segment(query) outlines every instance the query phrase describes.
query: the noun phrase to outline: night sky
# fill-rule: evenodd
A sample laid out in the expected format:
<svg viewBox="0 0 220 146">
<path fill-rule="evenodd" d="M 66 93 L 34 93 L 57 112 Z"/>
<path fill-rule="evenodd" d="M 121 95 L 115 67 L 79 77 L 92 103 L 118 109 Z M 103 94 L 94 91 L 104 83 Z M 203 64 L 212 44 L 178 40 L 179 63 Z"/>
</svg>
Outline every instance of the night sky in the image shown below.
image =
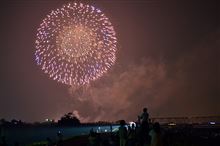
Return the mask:
<svg viewBox="0 0 220 146">
<path fill-rule="evenodd" d="M 37 30 L 43 18 L 53 10 L 59 8 L 68 1 L 56 0 L 4 0 L 0 2 L 0 54 L 0 118 L 4 118 L 10 120 L 14 118 L 32 122 L 35 121 L 42 121 L 47 118 L 53 119 L 57 119 L 65 113 L 72 112 L 79 117 L 81 121 L 115 121 L 121 119 L 134 121 L 142 110 L 143 106 L 148 108 L 151 117 L 192 116 L 197 116 L 220 115 L 220 56 L 219 52 L 220 42 L 220 22 L 219 3 L 216 1 L 201 0 L 201 1 L 192 0 L 184 1 L 134 0 L 111 0 L 87 1 L 83 3 L 90 4 L 102 10 L 111 21 L 117 34 L 118 42 L 117 60 L 114 66 L 105 75 L 88 86 L 77 89 L 62 84 L 50 79 L 40 68 L 36 63 L 34 54 L 35 50 L 35 42 Z"/>
</svg>

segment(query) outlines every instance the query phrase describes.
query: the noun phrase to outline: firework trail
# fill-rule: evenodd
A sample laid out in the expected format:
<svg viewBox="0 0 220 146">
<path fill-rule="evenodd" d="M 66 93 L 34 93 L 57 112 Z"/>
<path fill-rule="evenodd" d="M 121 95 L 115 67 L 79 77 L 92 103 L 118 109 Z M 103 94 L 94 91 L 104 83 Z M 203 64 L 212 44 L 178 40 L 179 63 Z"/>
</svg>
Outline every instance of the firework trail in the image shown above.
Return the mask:
<svg viewBox="0 0 220 146">
<path fill-rule="evenodd" d="M 91 81 L 95 80 L 102 76 L 115 62 L 116 58 L 116 49 L 117 40 L 115 32 L 113 26 L 109 20 L 101 10 L 89 5 L 85 5 L 81 3 L 69 3 L 71 4 L 64 5 L 60 9 L 54 10 L 44 19 L 37 31 L 36 46 L 35 59 L 37 63 L 46 74 L 51 78 L 65 84 L 75 86 L 79 86 L 87 84 Z"/>
</svg>

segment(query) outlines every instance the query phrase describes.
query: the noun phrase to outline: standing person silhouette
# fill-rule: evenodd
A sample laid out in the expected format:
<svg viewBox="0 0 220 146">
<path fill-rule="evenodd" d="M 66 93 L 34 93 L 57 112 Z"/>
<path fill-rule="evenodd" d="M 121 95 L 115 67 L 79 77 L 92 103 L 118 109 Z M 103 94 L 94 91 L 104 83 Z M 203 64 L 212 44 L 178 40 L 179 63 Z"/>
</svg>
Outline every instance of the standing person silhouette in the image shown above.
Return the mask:
<svg viewBox="0 0 220 146">
<path fill-rule="evenodd" d="M 125 127 L 125 123 L 126 124 L 124 120 L 121 120 L 120 123 L 119 132 L 120 146 L 125 146 L 126 145 L 127 135 L 127 128 Z"/>
<path fill-rule="evenodd" d="M 139 119 L 140 117 L 141 124 L 147 122 L 148 124 L 149 118 L 148 110 L 145 106 L 145 108 L 143 108 L 143 112 L 140 116 Z"/>
<path fill-rule="evenodd" d="M 160 125 L 157 121 L 155 124 L 154 122 L 153 128 L 149 133 L 149 134 L 151 138 L 150 146 L 163 146 L 162 140 L 162 136 L 161 132 Z"/>
<path fill-rule="evenodd" d="M 149 133 L 149 117 L 148 110 L 145 106 L 145 108 L 143 108 L 143 113 L 139 116 L 140 122 L 140 129 L 139 133 L 140 131 L 139 135 L 140 137 L 139 142 L 141 145 L 148 144 L 149 144 L 150 140 Z"/>
</svg>

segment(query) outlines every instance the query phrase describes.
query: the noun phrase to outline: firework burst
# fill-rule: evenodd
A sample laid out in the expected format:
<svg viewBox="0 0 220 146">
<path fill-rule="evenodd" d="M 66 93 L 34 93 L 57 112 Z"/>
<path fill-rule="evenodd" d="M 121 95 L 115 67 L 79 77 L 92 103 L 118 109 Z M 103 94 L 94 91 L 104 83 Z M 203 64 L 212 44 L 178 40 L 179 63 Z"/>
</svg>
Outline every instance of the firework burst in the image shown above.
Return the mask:
<svg viewBox="0 0 220 146">
<path fill-rule="evenodd" d="M 109 20 L 101 10 L 89 5 L 85 5 L 81 3 L 69 3 L 71 4 L 64 5 L 60 9 L 54 10 L 44 19 L 37 31 L 35 59 L 38 65 L 40 65 L 43 71 L 51 78 L 58 81 L 68 85 L 84 85 L 89 83 L 90 81 L 95 80 L 102 76 L 115 62 L 116 58 L 116 47 L 117 41 L 115 32 L 113 26 Z"/>
</svg>

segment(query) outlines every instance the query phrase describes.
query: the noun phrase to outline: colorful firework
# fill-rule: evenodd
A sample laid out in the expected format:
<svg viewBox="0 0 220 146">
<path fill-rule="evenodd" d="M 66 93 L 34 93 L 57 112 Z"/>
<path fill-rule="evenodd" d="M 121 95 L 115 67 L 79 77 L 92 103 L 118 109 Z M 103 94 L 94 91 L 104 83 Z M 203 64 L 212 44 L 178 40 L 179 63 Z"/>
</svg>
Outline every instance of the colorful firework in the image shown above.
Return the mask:
<svg viewBox="0 0 220 146">
<path fill-rule="evenodd" d="M 58 81 L 68 85 L 83 85 L 88 83 L 93 80 L 95 80 L 102 76 L 114 63 L 116 59 L 116 47 L 117 41 L 115 32 L 113 26 L 109 20 L 101 10 L 89 5 L 85 5 L 81 3 L 72 3 L 65 5 L 61 8 L 53 11 L 46 17 L 40 25 L 37 33 L 35 59 L 38 65 L 40 65 L 43 71 L 51 78 Z"/>
</svg>

